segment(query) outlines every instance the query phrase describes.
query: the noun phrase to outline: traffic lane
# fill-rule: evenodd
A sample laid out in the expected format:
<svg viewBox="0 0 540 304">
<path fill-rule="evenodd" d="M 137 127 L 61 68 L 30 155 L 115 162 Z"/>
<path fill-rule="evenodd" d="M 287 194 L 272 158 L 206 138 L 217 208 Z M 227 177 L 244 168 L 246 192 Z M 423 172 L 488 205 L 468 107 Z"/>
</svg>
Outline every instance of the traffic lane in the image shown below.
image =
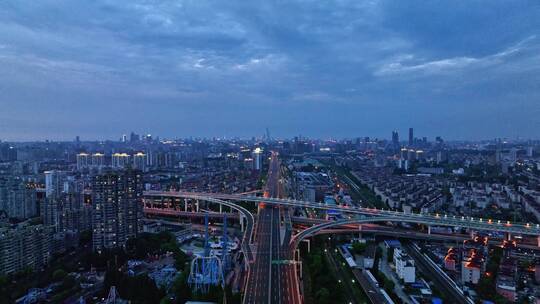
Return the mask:
<svg viewBox="0 0 540 304">
<path fill-rule="evenodd" d="M 386 303 L 386 301 L 384 297 L 381 293 L 378 287 L 375 286 L 367 279 L 365 274 L 361 271 L 357 269 L 352 269 L 353 274 L 360 285 L 369 299 L 373 304 Z"/>
<path fill-rule="evenodd" d="M 270 234 L 269 225 L 270 214 L 266 209 L 262 209 L 258 216 L 258 222 L 256 235 L 257 235 L 256 241 L 257 251 L 255 255 L 255 262 L 248 275 L 250 276 L 250 284 L 245 297 L 245 303 L 264 303 L 268 302 L 268 292 L 267 283 L 269 279 L 268 268 L 269 261 L 268 257 L 270 249 L 268 243 Z"/>
<path fill-rule="evenodd" d="M 454 288 L 452 286 L 452 282 L 447 281 L 447 279 L 443 276 L 427 262 L 423 256 L 418 252 L 409 244 L 405 244 L 404 246 L 411 257 L 415 260 L 415 264 L 418 268 L 420 272 L 433 281 L 439 290 L 443 291 L 452 298 L 452 303 L 469 304 L 465 297 Z"/>
</svg>

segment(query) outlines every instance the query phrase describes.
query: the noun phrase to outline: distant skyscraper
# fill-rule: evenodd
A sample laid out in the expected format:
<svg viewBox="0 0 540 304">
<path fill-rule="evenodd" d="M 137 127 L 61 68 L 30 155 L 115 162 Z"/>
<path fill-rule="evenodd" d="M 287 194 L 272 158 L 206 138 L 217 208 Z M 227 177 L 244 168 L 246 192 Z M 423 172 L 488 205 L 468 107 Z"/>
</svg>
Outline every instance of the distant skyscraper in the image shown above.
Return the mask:
<svg viewBox="0 0 540 304">
<path fill-rule="evenodd" d="M 17 160 L 17 150 L 14 148 L 16 147 L 11 146 L 8 144 L 4 144 L 0 143 L 0 161 L 13 161 Z"/>
<path fill-rule="evenodd" d="M 252 153 L 253 165 L 253 169 L 256 170 L 261 170 L 262 168 L 263 156 L 263 152 L 261 148 L 257 147 Z"/>
<path fill-rule="evenodd" d="M 392 131 L 392 144 L 394 148 L 399 148 L 400 144 L 399 146 L 399 135 L 397 131 Z"/>
<path fill-rule="evenodd" d="M 414 133 L 413 128 L 409 128 L 409 137 L 408 142 L 409 146 L 412 146 L 414 143 Z"/>
<path fill-rule="evenodd" d="M 96 153 L 92 154 L 92 166 L 96 168 L 100 168 L 104 166 L 104 158 L 105 158 L 104 154 L 99 153 Z"/>
<path fill-rule="evenodd" d="M 413 149 L 409 149 L 407 152 L 407 160 L 411 161 L 415 161 L 416 159 L 416 151 Z"/>
<path fill-rule="evenodd" d="M 511 162 L 516 162 L 518 158 L 517 156 L 518 154 L 518 150 L 516 148 L 512 148 L 509 153 L 509 157 Z"/>
<path fill-rule="evenodd" d="M 86 153 L 78 153 L 76 157 L 77 166 L 77 170 L 82 170 L 88 168 L 89 164 L 89 159 L 90 155 Z"/>
<path fill-rule="evenodd" d="M 500 148 L 498 146 L 495 152 L 495 161 L 496 163 L 500 163 L 502 160 L 502 152 Z"/>
<path fill-rule="evenodd" d="M 55 195 L 56 196 L 51 196 L 47 197 L 40 202 L 40 215 L 41 219 L 45 225 L 53 227 L 58 230 L 61 218 L 62 206 L 60 197 Z"/>
<path fill-rule="evenodd" d="M 137 134 L 133 132 L 131 132 L 130 137 L 130 142 L 135 143 L 135 142 L 139 142 L 140 138 L 141 137 Z"/>
<path fill-rule="evenodd" d="M 407 153 L 408 149 L 404 147 L 405 148 L 401 148 L 400 151 L 400 159 L 407 159 Z"/>
<path fill-rule="evenodd" d="M 269 142 L 271 141 L 270 132 L 268 128 L 266 128 L 266 141 Z"/>
<path fill-rule="evenodd" d="M 447 160 L 447 155 L 446 151 L 437 151 L 436 156 L 436 160 L 437 164 L 439 164 Z"/>
<path fill-rule="evenodd" d="M 93 213 L 92 217 L 93 237 L 93 250 L 100 251 L 104 249 L 123 246 L 128 239 L 136 236 L 140 230 L 140 220 L 142 217 L 142 195 L 143 189 L 141 172 L 137 170 L 129 170 L 125 171 L 104 174 L 95 176 L 92 183 L 92 199 Z"/>
<path fill-rule="evenodd" d="M 147 155 L 141 152 L 134 154 L 133 157 L 133 168 L 136 169 L 143 171 L 145 171 L 146 167 L 147 159 Z"/>
<path fill-rule="evenodd" d="M 114 153 L 112 156 L 112 167 L 115 168 L 125 168 L 127 167 L 129 163 L 130 155 L 129 155 L 125 153 Z"/>
<path fill-rule="evenodd" d="M 54 170 L 50 171 L 44 171 L 45 177 L 46 195 L 47 197 L 60 194 L 63 190 L 64 183 L 67 177 L 66 172 L 62 171 Z"/>
</svg>

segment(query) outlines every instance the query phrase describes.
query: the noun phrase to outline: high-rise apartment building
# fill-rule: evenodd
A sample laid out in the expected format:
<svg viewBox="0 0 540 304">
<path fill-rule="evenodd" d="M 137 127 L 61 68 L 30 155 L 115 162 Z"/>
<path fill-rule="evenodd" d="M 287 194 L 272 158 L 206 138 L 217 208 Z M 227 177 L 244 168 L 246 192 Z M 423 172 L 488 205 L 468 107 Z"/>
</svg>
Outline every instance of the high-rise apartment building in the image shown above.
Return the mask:
<svg viewBox="0 0 540 304">
<path fill-rule="evenodd" d="M 409 132 L 408 136 L 409 134 L 408 142 L 409 146 L 412 146 L 414 143 L 414 133 L 413 128 L 409 128 Z"/>
<path fill-rule="evenodd" d="M 48 226 L 40 225 L 32 225 L 20 224 L 14 228 L 0 228 L 0 275 L 19 272 L 28 268 L 36 270 L 46 266 L 53 253 L 53 228 Z"/>
<path fill-rule="evenodd" d="M 111 172 L 95 176 L 92 183 L 92 199 L 93 213 L 92 217 L 93 235 L 93 249 L 96 251 L 125 245 L 126 240 L 137 235 L 140 230 L 140 220 L 142 217 L 142 196 L 143 188 L 141 171 L 136 170 L 128 170 L 124 171 Z"/>
<path fill-rule="evenodd" d="M 140 152 L 133 155 L 133 168 L 138 170 L 145 171 L 147 163 L 147 155 L 144 153 Z"/>
<path fill-rule="evenodd" d="M 129 155 L 125 153 L 114 153 L 112 156 L 112 163 L 111 163 L 113 168 L 122 169 L 127 168 L 130 163 L 130 155 Z"/>
<path fill-rule="evenodd" d="M 397 131 L 392 131 L 392 145 L 394 149 L 399 149 L 400 146 L 399 141 L 399 135 Z"/>
<path fill-rule="evenodd" d="M 45 176 L 45 182 L 46 196 L 49 197 L 54 195 L 58 195 L 63 192 L 64 183 L 67 178 L 67 174 L 63 171 L 54 170 L 50 171 L 46 171 L 44 172 Z"/>
<path fill-rule="evenodd" d="M 38 207 L 35 187 L 31 183 L 27 183 L 19 177 L 10 176 L 12 177 L 0 177 L 0 211 L 5 211 L 8 217 L 22 220 L 37 216 L 38 214 Z"/>
<path fill-rule="evenodd" d="M 261 148 L 257 147 L 252 153 L 253 165 L 253 169 L 256 170 L 261 170 L 263 165 L 263 151 Z"/>
<path fill-rule="evenodd" d="M 91 163 L 92 167 L 100 169 L 98 168 L 100 168 L 104 167 L 105 163 L 105 155 L 101 153 L 93 153 L 91 157 Z"/>
<path fill-rule="evenodd" d="M 86 153 L 80 153 L 76 155 L 77 170 L 82 170 L 88 168 L 90 163 L 90 155 Z"/>
</svg>

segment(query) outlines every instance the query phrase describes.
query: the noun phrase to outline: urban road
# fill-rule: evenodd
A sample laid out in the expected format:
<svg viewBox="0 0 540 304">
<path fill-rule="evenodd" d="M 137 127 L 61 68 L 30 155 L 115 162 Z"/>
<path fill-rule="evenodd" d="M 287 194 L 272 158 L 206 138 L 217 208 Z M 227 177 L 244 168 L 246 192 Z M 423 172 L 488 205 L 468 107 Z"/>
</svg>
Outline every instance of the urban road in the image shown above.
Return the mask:
<svg viewBox="0 0 540 304">
<path fill-rule="evenodd" d="M 254 239 L 256 248 L 255 255 L 255 261 L 249 269 L 246 291 L 244 297 L 244 303 L 301 303 L 298 292 L 294 265 L 287 264 L 292 258 L 292 253 L 288 248 L 291 232 L 285 224 L 286 220 L 290 221 L 287 210 L 278 206 L 260 204 Z M 280 166 L 277 155 L 273 153 L 270 164 L 267 183 L 265 188 L 264 197 L 281 197 L 283 193 L 280 178 Z"/>
<path fill-rule="evenodd" d="M 404 245 L 408 252 L 415 261 L 418 267 L 420 272 L 433 281 L 435 285 L 440 291 L 444 292 L 452 303 L 467 304 L 472 304 L 474 303 L 470 298 L 465 296 L 463 293 L 450 278 L 434 265 L 427 260 L 414 244 L 411 244 L 407 242 Z"/>
</svg>

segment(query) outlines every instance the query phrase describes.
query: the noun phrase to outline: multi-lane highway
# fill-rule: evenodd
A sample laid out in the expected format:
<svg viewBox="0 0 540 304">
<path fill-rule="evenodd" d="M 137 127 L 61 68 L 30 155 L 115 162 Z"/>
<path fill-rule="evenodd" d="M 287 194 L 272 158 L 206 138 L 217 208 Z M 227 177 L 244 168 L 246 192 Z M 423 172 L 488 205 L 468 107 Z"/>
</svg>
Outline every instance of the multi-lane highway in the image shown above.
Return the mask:
<svg viewBox="0 0 540 304">
<path fill-rule="evenodd" d="M 273 213 L 266 209 L 262 209 L 259 213 L 256 220 L 256 228 L 254 234 L 254 243 L 256 248 L 254 252 L 254 262 L 249 269 L 247 279 L 247 283 L 244 298 L 244 303 L 265 303 L 269 302 L 271 294 L 270 278 L 271 266 L 271 259 L 270 255 L 271 249 L 272 233 L 271 224 L 273 221 Z"/>
<path fill-rule="evenodd" d="M 249 270 L 247 285 L 244 297 L 244 303 L 300 303 L 297 291 L 297 284 L 294 275 L 294 266 L 285 263 L 292 259 L 288 244 L 291 236 L 290 225 L 285 225 L 286 222 L 290 222 L 290 217 L 286 209 L 273 205 L 267 205 L 260 203 L 254 239 L 256 249 L 255 256 L 255 262 Z M 280 197 L 283 193 L 280 181 L 280 165 L 277 155 L 273 152 L 269 168 L 267 183 L 265 188 L 264 197 Z"/>
</svg>

